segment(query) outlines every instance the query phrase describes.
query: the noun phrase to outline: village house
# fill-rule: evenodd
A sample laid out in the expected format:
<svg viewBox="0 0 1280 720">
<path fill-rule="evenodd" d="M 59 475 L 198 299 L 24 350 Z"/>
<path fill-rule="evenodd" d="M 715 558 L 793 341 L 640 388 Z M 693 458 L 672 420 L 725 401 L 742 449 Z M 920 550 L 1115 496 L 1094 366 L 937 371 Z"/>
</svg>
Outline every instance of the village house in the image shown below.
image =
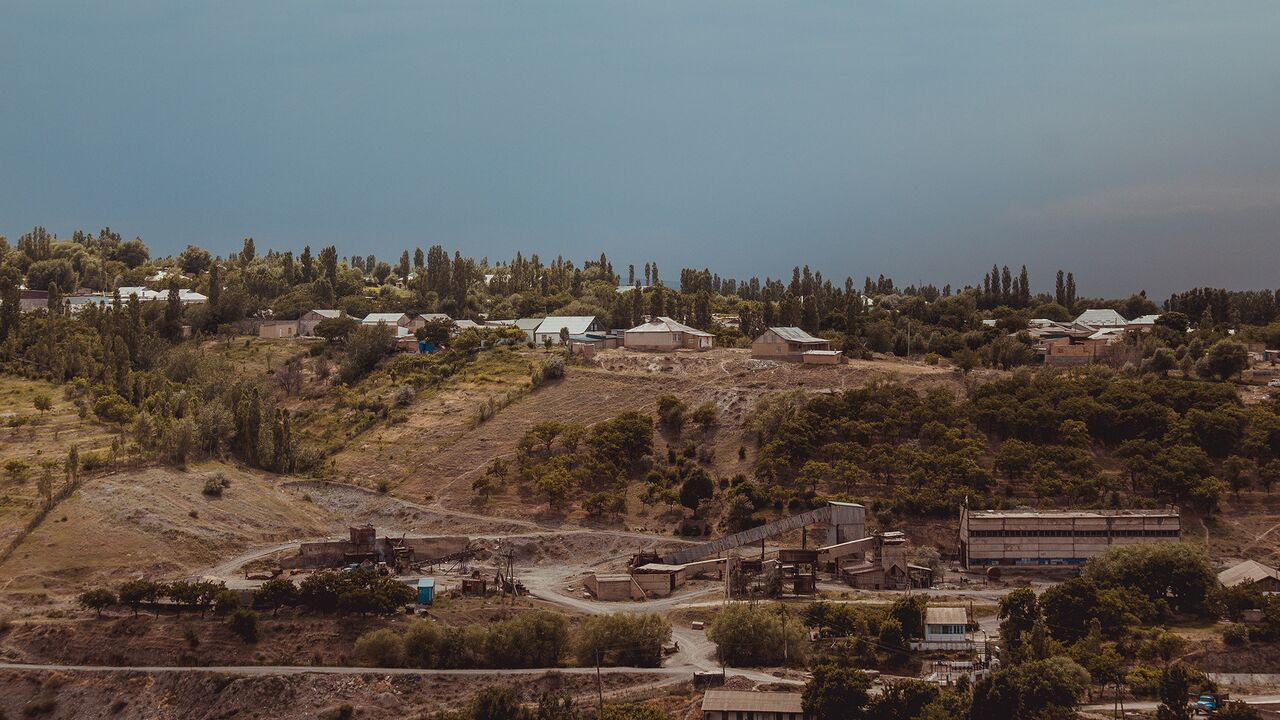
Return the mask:
<svg viewBox="0 0 1280 720">
<path fill-rule="evenodd" d="M 1280 572 L 1276 569 L 1252 560 L 1247 560 L 1224 570 L 1218 574 L 1218 580 L 1221 585 L 1228 588 L 1244 585 L 1252 585 L 1262 592 L 1267 594 L 1280 593 Z"/>
<path fill-rule="evenodd" d="M 585 335 L 591 333 L 602 333 L 605 329 L 594 316 L 553 316 L 542 319 L 534 333 L 533 340 L 536 344 L 541 345 L 549 341 L 553 344 L 561 344 L 561 331 L 566 328 L 569 335 Z"/>
<path fill-rule="evenodd" d="M 381 323 L 394 327 L 408 327 L 413 318 L 405 313 L 385 312 L 379 313 L 370 313 L 361 320 L 361 325 L 374 326 Z"/>
<path fill-rule="evenodd" d="M 830 341 L 815 337 L 797 327 L 770 327 L 752 343 L 752 358 L 784 360 L 802 362 L 807 351 L 831 351 Z"/>
<path fill-rule="evenodd" d="M 805 720 L 806 716 L 802 706 L 802 694 L 797 692 L 768 692 L 710 689 L 705 692 L 702 704 L 702 720 Z"/>
<path fill-rule="evenodd" d="M 545 318 L 519 318 L 514 321 L 513 325 L 524 332 L 526 335 L 528 342 L 535 342 L 535 333 Z"/>
<path fill-rule="evenodd" d="M 415 332 L 432 322 L 439 322 L 452 321 L 451 317 L 444 313 L 426 313 L 418 315 L 409 316 L 404 325 L 411 333 Z"/>
<path fill-rule="evenodd" d="M 708 333 L 680 323 L 668 317 L 658 317 L 652 320 L 625 331 L 623 342 L 624 347 L 636 350 L 669 351 L 680 349 L 707 350 L 712 347 L 714 336 Z"/>
<path fill-rule="evenodd" d="M 296 320 L 263 320 L 258 325 L 258 334 L 260 338 L 272 339 L 293 338 L 299 336 L 299 322 Z"/>
<path fill-rule="evenodd" d="M 140 301 L 145 302 L 158 300 L 167 301 L 169 294 L 169 290 L 153 290 L 140 286 L 118 287 L 118 292 L 123 300 L 127 300 L 132 295 L 136 295 Z M 182 305 L 202 304 L 208 301 L 207 296 L 186 288 L 179 288 L 178 293 L 178 298 Z"/>
<path fill-rule="evenodd" d="M 1075 323 L 1089 326 L 1096 329 L 1107 328 L 1125 328 L 1129 321 L 1113 309 L 1105 308 L 1103 309 L 1089 309 L 1084 311 L 1075 319 Z"/>
<path fill-rule="evenodd" d="M 322 321 L 326 319 L 337 319 L 344 315 L 343 311 L 336 309 L 316 309 L 308 311 L 301 316 L 298 321 L 298 334 L 301 335 L 311 336 L 315 335 L 315 328 Z"/>
</svg>

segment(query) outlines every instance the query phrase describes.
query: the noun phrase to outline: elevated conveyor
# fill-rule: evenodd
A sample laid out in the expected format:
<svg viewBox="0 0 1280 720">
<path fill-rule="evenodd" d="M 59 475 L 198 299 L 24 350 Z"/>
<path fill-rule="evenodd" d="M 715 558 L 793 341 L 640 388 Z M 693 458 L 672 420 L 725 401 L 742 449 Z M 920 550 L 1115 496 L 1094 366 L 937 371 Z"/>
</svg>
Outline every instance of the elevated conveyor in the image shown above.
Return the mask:
<svg viewBox="0 0 1280 720">
<path fill-rule="evenodd" d="M 664 555 L 663 563 L 674 565 L 682 565 L 698 559 L 718 554 L 731 549 L 759 543 L 763 540 L 814 524 L 824 524 L 834 527 L 837 544 L 846 544 L 851 540 L 861 540 L 865 535 L 865 508 L 861 505 L 851 503 L 829 502 L 824 506 L 707 542 Z"/>
</svg>

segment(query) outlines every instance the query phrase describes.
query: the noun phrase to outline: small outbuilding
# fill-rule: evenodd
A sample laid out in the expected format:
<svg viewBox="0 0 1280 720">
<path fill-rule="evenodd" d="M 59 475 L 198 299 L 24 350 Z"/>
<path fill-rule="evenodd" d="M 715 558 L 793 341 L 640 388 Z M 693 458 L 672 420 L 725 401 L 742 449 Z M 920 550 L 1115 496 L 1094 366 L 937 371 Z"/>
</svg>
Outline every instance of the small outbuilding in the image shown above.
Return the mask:
<svg viewBox="0 0 1280 720">
<path fill-rule="evenodd" d="M 939 607 L 931 606 L 926 609 L 924 636 L 925 644 L 966 644 L 968 639 L 968 627 L 969 623 L 966 609 L 962 607 Z"/>
<path fill-rule="evenodd" d="M 1253 560 L 1247 560 L 1222 571 L 1218 575 L 1218 580 L 1223 587 L 1233 587 L 1243 585 L 1253 585 L 1264 593 L 1280 593 L 1280 572 L 1276 569 Z"/>
<path fill-rule="evenodd" d="M 258 334 L 260 338 L 276 339 L 285 338 L 293 338 L 299 335 L 298 328 L 298 321 L 292 320 L 265 320 L 260 323 L 258 329 Z"/>
<path fill-rule="evenodd" d="M 432 604 L 434 600 L 435 588 L 435 579 L 431 577 L 419 578 L 416 585 L 417 591 L 417 602 L 421 604 Z"/>
<path fill-rule="evenodd" d="M 618 601 L 632 599 L 644 599 L 644 592 L 631 576 L 626 574 L 589 574 L 584 581 L 584 586 L 596 599 L 604 601 Z"/>
</svg>

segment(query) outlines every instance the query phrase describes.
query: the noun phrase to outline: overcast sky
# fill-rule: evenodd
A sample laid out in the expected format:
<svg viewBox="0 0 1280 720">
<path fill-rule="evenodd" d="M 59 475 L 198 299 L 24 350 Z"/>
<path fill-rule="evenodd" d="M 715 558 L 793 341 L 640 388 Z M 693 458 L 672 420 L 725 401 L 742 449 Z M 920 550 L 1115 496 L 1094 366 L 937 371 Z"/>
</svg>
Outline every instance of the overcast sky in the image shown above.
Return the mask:
<svg viewBox="0 0 1280 720">
<path fill-rule="evenodd" d="M 900 283 L 973 284 L 994 263 L 1030 266 L 1034 290 L 1050 289 L 1055 268 L 1075 270 L 1081 294 L 1116 295 L 1144 288 L 1156 296 L 1201 283 L 1239 288 L 1280 287 L 1280 4 L 1276 2 L 766 2 L 739 0 L 480 2 L 271 0 L 187 2 L 4 0 L 0 13 L 0 232 L 13 239 L 38 223 L 61 235 L 108 225 L 165 255 L 193 242 L 225 255 L 251 234 L 261 249 L 337 244 L 342 252 L 397 257 L 401 248 L 439 244 L 479 257 L 506 258 L 518 249 L 579 259 L 607 251 L 618 270 L 655 258 L 668 279 L 682 266 L 709 267 L 725 276 L 785 276 L 803 262 L 831 277 L 889 274 Z"/>
</svg>

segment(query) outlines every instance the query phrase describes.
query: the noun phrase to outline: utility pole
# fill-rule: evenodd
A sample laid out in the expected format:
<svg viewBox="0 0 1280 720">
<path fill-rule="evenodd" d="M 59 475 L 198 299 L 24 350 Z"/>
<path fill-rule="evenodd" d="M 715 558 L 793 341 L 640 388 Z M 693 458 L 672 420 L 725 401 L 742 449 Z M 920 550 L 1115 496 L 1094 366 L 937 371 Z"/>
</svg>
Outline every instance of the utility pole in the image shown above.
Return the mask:
<svg viewBox="0 0 1280 720">
<path fill-rule="evenodd" d="M 789 664 L 789 653 L 788 640 L 786 628 L 787 613 L 785 604 L 781 604 L 781 616 L 782 632 L 784 648 L 784 665 Z"/>
<path fill-rule="evenodd" d="M 595 651 L 598 697 L 598 712 L 597 719 L 603 719 L 603 702 L 602 679 L 600 665 L 600 651 L 598 646 Z"/>
</svg>

